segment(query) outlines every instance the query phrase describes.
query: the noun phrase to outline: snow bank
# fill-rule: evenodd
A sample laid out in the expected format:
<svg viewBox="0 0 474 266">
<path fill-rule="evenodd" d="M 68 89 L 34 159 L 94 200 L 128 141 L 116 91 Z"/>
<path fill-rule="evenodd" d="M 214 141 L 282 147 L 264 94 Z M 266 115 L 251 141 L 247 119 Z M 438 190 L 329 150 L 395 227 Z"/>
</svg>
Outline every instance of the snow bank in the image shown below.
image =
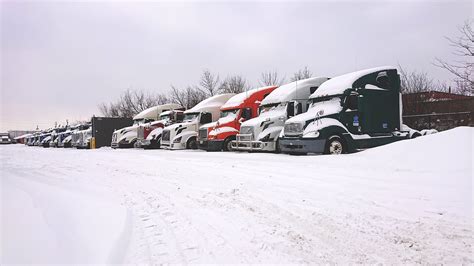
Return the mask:
<svg viewBox="0 0 474 266">
<path fill-rule="evenodd" d="M 2 170 L 2 211 L 1 264 L 35 264 L 74 263 L 78 264 L 95 263 L 114 263 L 121 262 L 123 258 L 123 253 L 126 249 L 127 228 L 130 223 L 127 210 L 121 206 L 107 202 L 95 195 L 74 189 L 67 189 L 43 182 L 41 176 L 30 176 L 25 178 L 24 173 L 16 175 Z"/>
<path fill-rule="evenodd" d="M 185 264 L 229 264 L 233 263 L 280 264 L 473 264 L 472 151 L 473 128 L 458 128 L 452 130 L 395 143 L 353 154 L 334 156 L 304 156 L 235 152 L 210 153 L 197 150 L 170 151 L 162 150 L 115 150 L 104 148 L 94 150 L 48 149 L 18 145 L 0 146 L 2 191 L 2 249 L 1 262 L 74 263 Z"/>
</svg>

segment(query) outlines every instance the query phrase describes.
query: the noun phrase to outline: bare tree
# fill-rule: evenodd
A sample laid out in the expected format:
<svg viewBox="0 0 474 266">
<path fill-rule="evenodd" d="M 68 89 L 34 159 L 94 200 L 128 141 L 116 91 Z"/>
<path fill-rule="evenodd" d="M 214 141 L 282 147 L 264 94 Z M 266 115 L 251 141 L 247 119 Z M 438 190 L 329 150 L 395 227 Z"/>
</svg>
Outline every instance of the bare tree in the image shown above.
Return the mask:
<svg viewBox="0 0 474 266">
<path fill-rule="evenodd" d="M 132 90 L 128 89 L 122 93 L 117 101 L 109 103 L 103 103 L 98 106 L 99 109 L 104 116 L 113 117 L 132 117 L 142 111 L 151 107 L 168 102 L 168 97 L 163 94 L 154 94 L 146 93 L 140 90 Z"/>
<path fill-rule="evenodd" d="M 454 49 L 453 54 L 459 58 L 453 64 L 441 59 L 436 58 L 434 64 L 439 67 L 445 69 L 451 73 L 456 77 L 455 81 L 458 86 L 459 92 L 466 94 L 474 94 L 474 78 L 473 74 L 474 70 L 474 34 L 472 26 L 472 20 L 468 20 L 459 28 L 460 36 L 454 39 L 446 37 L 449 43 Z"/>
<path fill-rule="evenodd" d="M 170 97 L 172 101 L 177 103 L 186 108 L 187 109 L 189 109 L 193 107 L 200 102 L 207 98 L 207 95 L 203 92 L 197 88 L 194 88 L 190 86 L 183 90 L 177 89 L 176 87 L 172 86 L 171 85 Z"/>
<path fill-rule="evenodd" d="M 400 65 L 399 67 L 400 72 L 401 90 L 402 94 L 412 93 L 423 92 L 429 91 L 434 89 L 433 85 L 434 83 L 432 79 L 428 77 L 427 72 L 419 72 L 415 71 L 409 72 L 405 71 Z"/>
<path fill-rule="evenodd" d="M 200 85 L 200 89 L 198 86 L 198 89 L 209 96 L 212 96 L 218 93 L 219 87 L 219 76 L 217 75 L 212 74 L 208 69 L 204 70 L 201 76 Z"/>
<path fill-rule="evenodd" d="M 276 71 L 267 71 L 261 73 L 261 77 L 259 81 L 260 86 L 280 86 L 285 83 L 285 77 L 281 77 L 280 79 L 278 72 Z"/>
<path fill-rule="evenodd" d="M 299 80 L 306 79 L 312 77 L 312 73 L 311 72 L 307 66 L 303 67 L 305 68 L 299 70 L 293 74 L 293 78 L 292 76 L 290 80 L 292 82 Z"/>
<path fill-rule="evenodd" d="M 225 93 L 240 93 L 246 91 L 250 87 L 246 80 L 241 76 L 239 75 L 233 75 L 235 76 L 231 76 L 227 77 L 221 85 L 219 89 L 220 92 Z"/>
</svg>

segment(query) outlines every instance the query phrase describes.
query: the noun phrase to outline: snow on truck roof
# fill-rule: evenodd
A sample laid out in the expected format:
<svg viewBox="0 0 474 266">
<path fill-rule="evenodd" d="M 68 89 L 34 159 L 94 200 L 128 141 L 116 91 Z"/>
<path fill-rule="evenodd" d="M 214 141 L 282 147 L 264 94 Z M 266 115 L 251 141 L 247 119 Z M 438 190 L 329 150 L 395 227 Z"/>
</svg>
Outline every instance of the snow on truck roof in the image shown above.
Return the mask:
<svg viewBox="0 0 474 266">
<path fill-rule="evenodd" d="M 264 86 L 266 87 L 261 87 L 249 90 L 235 95 L 226 102 L 221 108 L 226 108 L 235 107 L 240 105 L 244 103 L 246 99 L 247 99 L 255 93 L 259 92 L 260 91 L 276 87 L 277 86 Z"/>
<path fill-rule="evenodd" d="M 190 113 L 197 112 L 206 111 L 211 108 L 219 108 L 224 104 L 232 97 L 236 94 L 232 93 L 226 93 L 228 94 L 223 94 L 215 95 L 206 99 L 202 101 L 192 108 L 184 112 L 185 114 Z"/>
<path fill-rule="evenodd" d="M 165 104 L 152 107 L 144 110 L 135 116 L 134 115 L 133 120 L 146 119 L 150 119 L 157 118 L 160 113 L 164 110 L 178 109 L 183 107 L 180 106 L 182 105 L 172 103 L 170 104 Z"/>
<path fill-rule="evenodd" d="M 396 68 L 391 66 L 382 66 L 384 67 L 379 67 L 357 71 L 338 76 L 329 80 L 320 86 L 309 98 L 314 98 L 335 95 L 343 94 L 346 89 L 353 87 L 354 82 L 355 82 L 362 77 L 375 72 L 386 70 L 396 70 Z"/>
<path fill-rule="evenodd" d="M 310 90 L 311 87 L 317 87 L 326 82 L 330 78 L 324 77 L 315 77 L 293 82 L 283 85 L 276 89 L 271 93 L 262 101 L 261 105 L 276 104 L 276 103 L 287 102 L 292 100 L 301 99 L 308 99 L 311 93 Z"/>
</svg>

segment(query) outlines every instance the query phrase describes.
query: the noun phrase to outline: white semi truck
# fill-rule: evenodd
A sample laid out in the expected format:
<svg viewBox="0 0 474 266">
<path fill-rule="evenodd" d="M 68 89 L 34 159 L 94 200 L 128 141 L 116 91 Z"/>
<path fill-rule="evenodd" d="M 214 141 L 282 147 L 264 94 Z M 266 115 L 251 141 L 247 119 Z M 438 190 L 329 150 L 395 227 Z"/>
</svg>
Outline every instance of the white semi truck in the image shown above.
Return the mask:
<svg viewBox="0 0 474 266">
<path fill-rule="evenodd" d="M 136 145 L 138 148 L 151 149 L 160 148 L 161 143 L 161 139 L 162 133 L 164 128 L 173 124 L 183 122 L 184 111 L 180 110 L 170 110 L 170 111 L 161 112 L 159 120 L 141 125 L 137 131 L 138 135 Z"/>
<path fill-rule="evenodd" d="M 231 143 L 234 150 L 249 151 L 278 151 L 278 139 L 281 132 L 287 119 L 299 114 L 306 112 L 308 108 L 308 97 L 322 84 L 329 79 L 325 77 L 315 77 L 289 83 L 281 86 L 268 95 L 262 102 L 260 106 L 260 113 L 258 117 L 246 121 L 241 124 L 240 133 L 236 135 L 236 140 Z"/>
<path fill-rule="evenodd" d="M 220 108 L 235 94 L 231 93 L 223 94 L 213 96 L 201 102 L 192 108 L 184 112 L 183 122 L 171 125 L 163 129 L 161 140 L 161 148 L 166 149 L 197 149 L 197 138 L 199 127 L 206 124 L 217 121 L 220 116 Z"/>
<path fill-rule="evenodd" d="M 159 115 L 163 112 L 177 109 L 179 110 L 184 108 L 178 104 L 171 103 L 152 107 L 145 110 L 133 117 L 133 125 L 128 127 L 122 128 L 114 131 L 112 137 L 111 148 L 129 148 L 134 147 L 135 143 L 137 140 L 137 132 L 138 128 L 142 125 L 159 119 Z"/>
</svg>

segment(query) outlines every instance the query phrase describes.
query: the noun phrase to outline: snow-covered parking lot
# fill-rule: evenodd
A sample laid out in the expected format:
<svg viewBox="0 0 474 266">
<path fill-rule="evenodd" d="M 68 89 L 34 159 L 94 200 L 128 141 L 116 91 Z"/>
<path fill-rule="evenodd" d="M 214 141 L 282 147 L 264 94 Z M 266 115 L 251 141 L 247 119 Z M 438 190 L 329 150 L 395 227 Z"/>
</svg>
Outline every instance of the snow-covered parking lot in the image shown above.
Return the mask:
<svg viewBox="0 0 474 266">
<path fill-rule="evenodd" d="M 473 200 L 472 174 L 473 128 L 458 128 L 449 131 L 396 143 L 354 154 L 337 156 L 292 156 L 279 154 L 237 153 L 212 153 L 200 151 L 128 150 L 114 150 L 107 148 L 91 150 L 27 147 L 23 145 L 1 145 L 1 264 L 18 263 L 308 263 L 473 263 Z"/>
</svg>

